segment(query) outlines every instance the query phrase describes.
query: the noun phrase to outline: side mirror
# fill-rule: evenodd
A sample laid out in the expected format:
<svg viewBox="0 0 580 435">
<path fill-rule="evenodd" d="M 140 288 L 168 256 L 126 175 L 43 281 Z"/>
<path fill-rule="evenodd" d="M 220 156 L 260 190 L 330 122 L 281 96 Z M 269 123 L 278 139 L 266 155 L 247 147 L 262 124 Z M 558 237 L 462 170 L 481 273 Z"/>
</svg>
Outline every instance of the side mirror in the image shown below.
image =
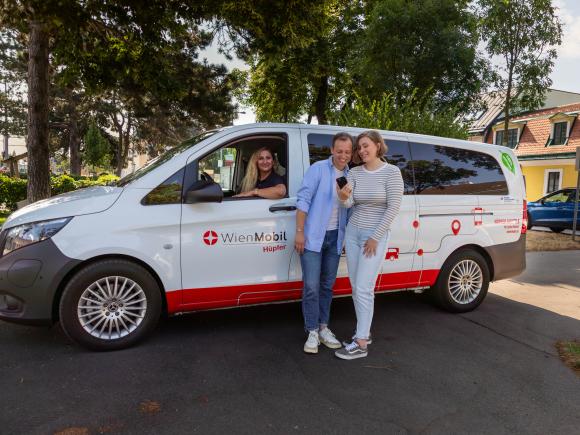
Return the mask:
<svg viewBox="0 0 580 435">
<path fill-rule="evenodd" d="M 544 199 L 540 199 L 540 202 L 539 200 L 540 204 L 544 205 L 545 204 L 545 200 Z"/>
<path fill-rule="evenodd" d="M 214 182 L 204 181 L 199 181 L 189 188 L 185 195 L 184 201 L 186 204 L 203 203 L 214 202 L 221 203 L 224 195 L 220 185 Z"/>
</svg>

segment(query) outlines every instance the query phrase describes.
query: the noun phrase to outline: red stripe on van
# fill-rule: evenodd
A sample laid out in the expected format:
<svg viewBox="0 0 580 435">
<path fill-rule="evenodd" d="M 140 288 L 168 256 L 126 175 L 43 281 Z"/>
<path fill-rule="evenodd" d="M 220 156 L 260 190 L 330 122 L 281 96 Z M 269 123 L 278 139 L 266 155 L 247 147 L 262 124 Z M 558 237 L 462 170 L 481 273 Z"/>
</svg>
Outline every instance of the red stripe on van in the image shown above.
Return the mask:
<svg viewBox="0 0 580 435">
<path fill-rule="evenodd" d="M 261 303 L 300 299 L 302 294 L 302 280 L 285 283 L 275 283 L 220 287 L 185 289 L 166 293 L 168 313 L 171 314 L 179 312 L 231 307 Z M 378 276 L 376 287 L 376 291 L 383 291 L 396 290 L 421 286 L 430 286 L 434 284 L 440 270 L 417 271 L 382 274 Z M 347 295 L 352 292 L 348 277 L 338 277 L 334 287 L 334 295 Z"/>
</svg>

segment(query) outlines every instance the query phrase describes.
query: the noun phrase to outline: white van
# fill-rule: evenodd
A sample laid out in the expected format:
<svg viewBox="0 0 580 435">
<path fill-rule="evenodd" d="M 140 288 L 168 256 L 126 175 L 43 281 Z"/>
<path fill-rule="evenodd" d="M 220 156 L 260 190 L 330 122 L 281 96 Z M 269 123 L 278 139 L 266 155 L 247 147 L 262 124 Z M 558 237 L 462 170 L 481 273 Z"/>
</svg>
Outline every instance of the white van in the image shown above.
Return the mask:
<svg viewBox="0 0 580 435">
<path fill-rule="evenodd" d="M 107 350 L 128 347 L 152 332 L 162 312 L 171 315 L 194 311 L 301 299 L 301 264 L 294 248 L 296 195 L 307 167 L 315 161 L 328 158 L 333 134 L 344 130 L 355 136 L 363 129 L 329 126 L 272 124 L 253 124 L 226 128 L 202 134 L 154 160 L 113 187 L 94 187 L 68 193 L 29 205 L 8 217 L 0 236 L 0 319 L 31 324 L 49 324 L 59 320 L 70 338 L 91 349 Z M 453 312 L 466 312 L 478 306 L 486 295 L 489 282 L 517 275 L 525 269 L 526 204 L 523 177 L 512 150 L 506 147 L 428 136 L 382 131 L 388 150 L 386 158 L 401 169 L 406 188 L 401 210 L 393 225 L 389 247 L 376 287 L 377 292 L 430 289 L 442 307 Z M 286 199 L 232 198 L 239 187 L 248 160 L 254 150 L 269 145 L 280 163 L 279 171 L 288 184 Z M 342 258 L 334 291 L 337 296 L 351 293 L 346 264 Z"/>
</svg>

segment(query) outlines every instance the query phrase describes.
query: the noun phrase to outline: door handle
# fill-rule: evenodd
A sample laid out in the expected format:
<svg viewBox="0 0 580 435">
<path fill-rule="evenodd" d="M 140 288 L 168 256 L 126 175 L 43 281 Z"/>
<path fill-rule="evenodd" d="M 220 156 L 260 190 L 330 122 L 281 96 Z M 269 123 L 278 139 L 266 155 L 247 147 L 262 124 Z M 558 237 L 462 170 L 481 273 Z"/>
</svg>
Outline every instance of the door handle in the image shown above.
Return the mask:
<svg viewBox="0 0 580 435">
<path fill-rule="evenodd" d="M 269 211 L 271 212 L 284 211 L 292 211 L 296 210 L 296 206 L 292 205 L 273 205 L 269 207 Z"/>
</svg>

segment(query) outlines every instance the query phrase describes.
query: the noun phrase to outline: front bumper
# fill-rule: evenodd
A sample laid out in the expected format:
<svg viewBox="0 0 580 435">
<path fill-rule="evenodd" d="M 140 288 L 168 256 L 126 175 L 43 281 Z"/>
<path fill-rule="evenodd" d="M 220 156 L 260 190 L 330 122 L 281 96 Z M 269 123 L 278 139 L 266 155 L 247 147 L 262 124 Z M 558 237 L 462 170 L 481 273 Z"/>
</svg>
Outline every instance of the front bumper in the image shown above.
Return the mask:
<svg viewBox="0 0 580 435">
<path fill-rule="evenodd" d="M 53 303 L 59 286 L 63 279 L 80 261 L 65 256 L 57 247 L 50 238 L 41 242 L 30 245 L 12 252 L 0 258 L 0 319 L 12 322 L 37 325 L 50 324 L 54 322 Z"/>
</svg>

